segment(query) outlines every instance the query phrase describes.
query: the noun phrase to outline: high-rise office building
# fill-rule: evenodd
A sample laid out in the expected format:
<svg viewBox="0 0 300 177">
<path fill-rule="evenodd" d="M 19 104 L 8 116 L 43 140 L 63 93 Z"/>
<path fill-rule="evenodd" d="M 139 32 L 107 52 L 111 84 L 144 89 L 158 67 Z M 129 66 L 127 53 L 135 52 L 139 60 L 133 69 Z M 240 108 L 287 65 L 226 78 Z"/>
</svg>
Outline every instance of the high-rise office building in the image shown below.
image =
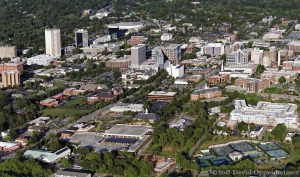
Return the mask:
<svg viewBox="0 0 300 177">
<path fill-rule="evenodd" d="M 53 56 L 60 57 L 61 55 L 61 42 L 60 29 L 46 29 L 45 32 L 45 38 L 46 54 Z"/>
<path fill-rule="evenodd" d="M 142 62 L 146 61 L 146 45 L 144 44 L 138 44 L 140 45 L 132 46 L 131 49 L 131 67 L 135 67 L 139 66 Z"/>
<path fill-rule="evenodd" d="M 75 34 L 75 44 L 77 48 L 83 47 L 87 47 L 88 45 L 88 31 L 84 29 L 80 29 L 76 31 Z"/>
<path fill-rule="evenodd" d="M 162 47 L 162 49 L 164 54 L 166 55 L 168 59 L 172 64 L 177 65 L 181 59 L 181 45 L 179 44 L 168 44 Z"/>
<path fill-rule="evenodd" d="M 220 56 L 224 54 L 225 50 L 224 44 L 220 43 L 210 43 L 205 46 L 204 47 L 204 53 L 208 55 L 215 56 Z"/>
<path fill-rule="evenodd" d="M 247 64 L 249 62 L 248 59 L 248 52 L 246 50 L 242 50 L 240 49 L 238 50 L 233 52 L 229 54 L 227 54 L 226 62 L 228 65 L 232 65 Z"/>
<path fill-rule="evenodd" d="M 153 60 L 157 60 L 156 61 L 159 66 L 159 67 L 163 67 L 165 61 L 164 60 L 164 55 L 162 51 L 159 47 L 156 47 L 152 49 L 151 54 Z"/>
</svg>

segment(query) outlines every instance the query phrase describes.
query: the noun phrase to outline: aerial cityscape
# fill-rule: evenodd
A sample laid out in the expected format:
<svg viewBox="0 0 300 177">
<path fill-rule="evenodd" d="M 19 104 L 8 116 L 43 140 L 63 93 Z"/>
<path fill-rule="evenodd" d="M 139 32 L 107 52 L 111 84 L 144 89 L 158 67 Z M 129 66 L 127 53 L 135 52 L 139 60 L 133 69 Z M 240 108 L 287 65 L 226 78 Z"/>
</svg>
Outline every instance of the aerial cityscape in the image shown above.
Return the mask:
<svg viewBox="0 0 300 177">
<path fill-rule="evenodd" d="M 0 177 L 183 177 L 218 176 L 223 177 L 248 176 L 265 177 L 300 176 L 300 0 L 32 0 L 0 0 Z"/>
</svg>

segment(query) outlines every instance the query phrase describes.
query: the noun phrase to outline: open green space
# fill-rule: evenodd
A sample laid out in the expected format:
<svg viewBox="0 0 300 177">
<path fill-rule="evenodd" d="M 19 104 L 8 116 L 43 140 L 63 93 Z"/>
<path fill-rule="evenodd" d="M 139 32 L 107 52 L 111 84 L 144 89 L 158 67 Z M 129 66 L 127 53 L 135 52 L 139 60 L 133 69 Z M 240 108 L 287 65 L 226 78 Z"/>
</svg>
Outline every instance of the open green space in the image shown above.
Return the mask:
<svg viewBox="0 0 300 177">
<path fill-rule="evenodd" d="M 83 109 L 67 108 L 47 108 L 43 110 L 42 113 L 44 116 L 59 117 L 63 116 L 68 117 L 78 116 L 80 116 L 78 117 L 83 116 L 91 112 L 92 110 L 87 109 Z"/>
</svg>

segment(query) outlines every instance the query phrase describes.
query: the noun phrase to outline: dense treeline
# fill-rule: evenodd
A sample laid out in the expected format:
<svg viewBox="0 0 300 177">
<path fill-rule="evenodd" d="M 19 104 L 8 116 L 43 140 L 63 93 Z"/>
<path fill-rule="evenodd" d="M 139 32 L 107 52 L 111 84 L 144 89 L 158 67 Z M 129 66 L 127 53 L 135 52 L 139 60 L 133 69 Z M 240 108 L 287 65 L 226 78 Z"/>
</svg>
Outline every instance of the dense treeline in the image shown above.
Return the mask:
<svg viewBox="0 0 300 177">
<path fill-rule="evenodd" d="M 0 163 L 0 176 L 5 177 L 23 176 L 32 177 L 42 177 L 51 175 L 52 171 L 52 170 L 48 168 L 48 169 L 45 168 L 41 165 L 36 160 L 32 159 L 22 160 L 23 159 L 12 158 Z"/>
<path fill-rule="evenodd" d="M 81 17 L 81 12 L 85 9 L 89 9 L 98 10 L 107 4 L 107 0 L 51 0 L 12 0 L 8 1 L 4 0 L 0 2 L 0 42 L 15 45 L 19 47 L 34 47 L 34 49 L 40 49 L 44 44 L 44 29 L 48 27 L 56 27 L 61 29 L 63 44 L 64 46 L 73 42 L 73 30 L 76 28 L 89 28 L 90 33 L 98 31 L 102 28 L 102 23 L 98 20 L 89 20 L 88 17 Z"/>
<path fill-rule="evenodd" d="M 50 27 L 56 27 L 61 29 L 62 35 L 63 46 L 73 43 L 73 30 L 76 28 L 88 28 L 90 34 L 99 33 L 104 27 L 105 20 L 99 20 L 97 19 L 91 20 L 87 17 L 81 17 L 82 10 L 87 9 L 98 10 L 108 4 L 108 0 L 46 0 L 12 0 L 8 1 L 0 1 L 0 43 L 16 45 L 20 48 L 27 47 L 33 47 L 35 53 L 44 48 L 44 29 Z M 157 19 L 169 20 L 174 21 L 177 26 L 184 22 L 189 22 L 198 27 L 212 27 L 223 22 L 228 22 L 232 24 L 230 31 L 241 30 L 241 25 L 247 21 L 254 23 L 259 22 L 264 15 L 275 15 L 279 17 L 286 17 L 296 19 L 300 19 L 300 3 L 296 0 L 225 0 L 200 0 L 200 5 L 192 5 L 190 0 L 156 1 L 158 0 L 136 0 L 134 1 L 126 0 L 111 1 L 115 10 L 111 15 L 119 18 L 119 20 L 124 20 L 124 13 L 128 14 L 133 11 L 138 12 L 140 17 L 146 19 L 149 17 Z M 126 19 L 130 21 L 135 19 Z M 181 19 L 179 22 L 175 19 Z M 133 16 L 130 18 L 137 18 Z"/>
<path fill-rule="evenodd" d="M 85 148 L 79 148 L 75 150 L 76 158 L 76 162 L 80 162 L 80 165 L 85 169 L 89 170 L 93 172 L 108 174 L 117 175 L 121 175 L 127 177 L 147 177 L 153 175 L 153 165 L 144 159 L 137 159 L 133 153 L 123 152 L 111 152 L 101 153 L 93 152 Z"/>
</svg>

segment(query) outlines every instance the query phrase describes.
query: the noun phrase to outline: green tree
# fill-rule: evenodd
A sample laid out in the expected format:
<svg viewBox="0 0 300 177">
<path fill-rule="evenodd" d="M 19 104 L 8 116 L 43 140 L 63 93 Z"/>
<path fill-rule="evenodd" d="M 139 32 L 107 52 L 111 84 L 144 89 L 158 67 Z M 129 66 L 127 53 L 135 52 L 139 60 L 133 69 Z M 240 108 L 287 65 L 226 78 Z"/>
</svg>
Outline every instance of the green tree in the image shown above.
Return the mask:
<svg viewBox="0 0 300 177">
<path fill-rule="evenodd" d="M 285 124 L 278 124 L 271 132 L 271 133 L 274 137 L 277 141 L 278 140 L 283 141 L 287 133 L 287 126 L 286 128 Z"/>
<path fill-rule="evenodd" d="M 292 142 L 295 148 L 300 148 L 300 136 L 295 136 L 292 138 Z"/>
<path fill-rule="evenodd" d="M 283 76 L 281 76 L 278 80 L 279 83 L 282 84 L 286 83 L 286 78 Z"/>
<path fill-rule="evenodd" d="M 119 79 L 122 75 L 120 71 L 121 70 L 116 69 L 114 70 L 113 71 L 113 76 L 115 80 Z"/>
<path fill-rule="evenodd" d="M 60 162 L 61 165 L 65 168 L 71 167 L 70 166 L 71 164 L 69 159 L 67 158 L 63 158 Z"/>
<path fill-rule="evenodd" d="M 127 177 L 137 177 L 138 176 L 138 172 L 137 169 L 132 166 L 128 166 L 124 171 L 124 176 Z"/>
</svg>

